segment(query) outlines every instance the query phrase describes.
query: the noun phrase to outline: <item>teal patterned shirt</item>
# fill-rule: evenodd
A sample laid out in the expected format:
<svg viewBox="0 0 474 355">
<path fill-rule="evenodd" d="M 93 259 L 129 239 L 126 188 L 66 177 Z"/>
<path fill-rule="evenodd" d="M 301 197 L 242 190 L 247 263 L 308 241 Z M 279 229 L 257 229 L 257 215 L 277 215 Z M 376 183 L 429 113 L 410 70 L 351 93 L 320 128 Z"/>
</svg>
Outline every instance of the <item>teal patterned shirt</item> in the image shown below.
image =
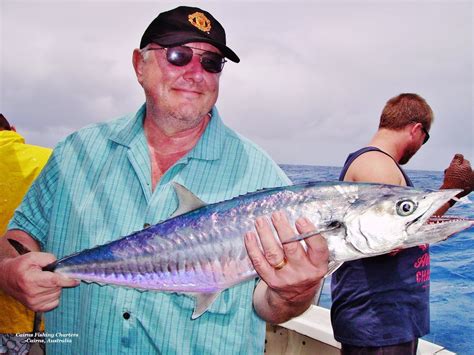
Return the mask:
<svg viewBox="0 0 474 355">
<path fill-rule="evenodd" d="M 60 257 L 117 239 L 141 229 L 147 224 L 154 224 L 169 217 L 177 207 L 177 198 L 170 182 L 175 181 L 185 186 L 205 202 L 212 203 L 262 188 L 289 185 L 290 181 L 278 166 L 259 148 L 224 125 L 215 107 L 207 128 L 194 148 L 167 171 L 152 192 L 150 159 L 143 127 L 145 105 L 137 113 L 111 122 L 94 125 L 75 132 L 57 145 L 48 163 L 29 191 L 10 224 L 8 229 L 20 229 L 34 237 L 41 245 L 43 250 Z M 206 313 L 196 320 L 191 320 L 194 299 L 184 294 L 165 293 L 83 283 L 77 288 L 63 289 L 59 307 L 45 314 L 48 354 L 263 354 L 266 324 L 257 315 L 252 306 L 252 296 L 256 281 L 251 280 L 224 291 Z"/>
</svg>

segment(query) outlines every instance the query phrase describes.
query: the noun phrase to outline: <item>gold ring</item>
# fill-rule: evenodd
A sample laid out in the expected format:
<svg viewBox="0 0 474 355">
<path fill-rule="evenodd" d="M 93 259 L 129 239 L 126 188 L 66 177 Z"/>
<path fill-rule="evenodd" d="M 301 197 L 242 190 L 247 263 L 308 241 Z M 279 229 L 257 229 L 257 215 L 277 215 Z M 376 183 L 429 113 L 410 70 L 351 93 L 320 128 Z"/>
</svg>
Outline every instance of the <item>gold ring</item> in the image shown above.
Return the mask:
<svg viewBox="0 0 474 355">
<path fill-rule="evenodd" d="M 280 262 L 276 265 L 273 266 L 274 269 L 279 270 L 283 268 L 287 263 L 287 261 L 286 257 L 284 257 L 281 262 Z"/>
</svg>

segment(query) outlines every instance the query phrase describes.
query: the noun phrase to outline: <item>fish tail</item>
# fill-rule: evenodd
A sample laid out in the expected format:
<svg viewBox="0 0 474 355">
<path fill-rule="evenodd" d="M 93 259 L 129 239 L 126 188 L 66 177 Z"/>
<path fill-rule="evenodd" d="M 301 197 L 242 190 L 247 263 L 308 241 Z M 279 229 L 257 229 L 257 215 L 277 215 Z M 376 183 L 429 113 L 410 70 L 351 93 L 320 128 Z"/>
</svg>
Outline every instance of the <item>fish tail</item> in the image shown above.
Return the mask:
<svg viewBox="0 0 474 355">
<path fill-rule="evenodd" d="M 28 253 L 32 251 L 30 250 L 17 240 L 7 238 L 7 240 L 14 249 L 21 255 L 27 254 Z"/>
</svg>

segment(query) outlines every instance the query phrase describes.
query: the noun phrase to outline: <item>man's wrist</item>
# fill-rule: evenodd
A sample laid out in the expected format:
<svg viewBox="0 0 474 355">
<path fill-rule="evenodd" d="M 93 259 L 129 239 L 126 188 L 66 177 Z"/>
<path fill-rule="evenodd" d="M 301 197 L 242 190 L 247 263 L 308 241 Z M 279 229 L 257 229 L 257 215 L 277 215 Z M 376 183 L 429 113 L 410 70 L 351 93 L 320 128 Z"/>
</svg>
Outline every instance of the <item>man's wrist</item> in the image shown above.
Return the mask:
<svg viewBox="0 0 474 355">
<path fill-rule="evenodd" d="M 267 288 L 266 295 L 267 301 L 270 306 L 275 309 L 282 309 L 295 310 L 297 314 L 292 314 L 292 317 L 298 315 L 303 312 L 299 311 L 302 307 L 306 309 L 308 304 L 311 304 L 314 298 L 319 287 L 319 286 L 306 291 L 302 294 L 297 295 L 289 298 L 282 295 L 273 289 Z"/>
</svg>

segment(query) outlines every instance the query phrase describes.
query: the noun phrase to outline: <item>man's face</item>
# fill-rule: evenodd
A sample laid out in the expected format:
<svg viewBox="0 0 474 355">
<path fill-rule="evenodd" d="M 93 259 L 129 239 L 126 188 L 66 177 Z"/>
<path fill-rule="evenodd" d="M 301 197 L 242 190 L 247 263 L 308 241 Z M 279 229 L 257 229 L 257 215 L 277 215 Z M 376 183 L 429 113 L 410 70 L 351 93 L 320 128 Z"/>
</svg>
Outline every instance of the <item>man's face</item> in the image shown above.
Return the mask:
<svg viewBox="0 0 474 355">
<path fill-rule="evenodd" d="M 404 165 L 405 164 L 414 156 L 421 146 L 415 145 L 416 144 L 411 144 L 405 149 L 404 153 L 399 162 L 400 165 Z"/>
<path fill-rule="evenodd" d="M 211 109 L 217 100 L 219 88 L 220 73 L 210 73 L 203 69 L 198 55 L 193 55 L 191 62 L 183 66 L 176 66 L 166 61 L 166 50 L 151 50 L 144 53 L 146 58 L 141 60 L 142 74 L 137 73 L 138 80 L 144 89 L 147 100 L 147 105 L 152 109 L 159 119 L 170 117 L 177 119 L 187 126 L 192 127 L 197 125 L 200 121 Z M 220 53 L 218 49 L 210 44 L 198 42 L 185 44 L 187 46 L 199 49 L 196 53 L 201 55 L 202 50 Z M 159 45 L 151 44 L 151 48 L 159 48 Z"/>
<path fill-rule="evenodd" d="M 424 143 L 425 137 L 426 137 L 426 133 L 420 128 L 421 126 L 414 131 L 414 134 L 413 139 L 410 143 L 406 148 L 403 155 L 399 161 L 399 164 L 402 165 L 406 164 L 417 152 L 421 147 Z"/>
</svg>

